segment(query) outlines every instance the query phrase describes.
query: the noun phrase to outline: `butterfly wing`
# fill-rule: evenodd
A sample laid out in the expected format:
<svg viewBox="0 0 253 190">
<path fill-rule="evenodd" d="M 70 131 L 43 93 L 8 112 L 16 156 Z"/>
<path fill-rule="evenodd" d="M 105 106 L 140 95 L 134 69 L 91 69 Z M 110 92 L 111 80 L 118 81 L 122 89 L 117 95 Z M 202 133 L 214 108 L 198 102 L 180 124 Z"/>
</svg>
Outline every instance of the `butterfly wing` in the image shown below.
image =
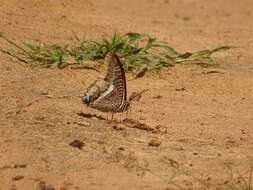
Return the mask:
<svg viewBox="0 0 253 190">
<path fill-rule="evenodd" d="M 107 64 L 107 70 L 106 74 L 104 78 L 104 80 L 111 83 L 113 80 L 113 74 L 114 64 L 115 64 L 112 58 L 113 56 L 113 54 L 109 52 L 105 57 L 105 61 L 104 62 L 106 66 Z"/>
<path fill-rule="evenodd" d="M 98 98 L 100 97 L 102 93 L 103 93 L 109 88 L 110 84 L 110 83 L 104 80 L 96 80 L 95 82 L 90 85 L 90 86 L 86 91 L 84 96 L 82 100 L 84 104 L 87 104 L 88 105 L 93 102 Z"/>
<path fill-rule="evenodd" d="M 104 80 L 110 82 L 110 85 L 108 89 L 103 93 L 102 93 L 100 97 L 91 104 L 92 107 L 99 109 L 103 111 L 112 111 L 114 112 L 118 110 L 123 107 L 127 99 L 127 95 L 126 82 L 124 69 L 118 57 L 115 53 L 108 53 L 105 59 L 105 63 L 109 65 L 108 66 L 107 72 Z"/>
<path fill-rule="evenodd" d="M 106 60 L 106 64 L 107 62 L 109 66 L 108 71 L 110 71 L 112 74 L 111 82 L 115 88 L 119 93 L 122 99 L 125 100 L 127 99 L 127 92 L 126 83 L 125 74 L 123 66 L 118 57 L 115 53 L 108 53 L 105 60 Z"/>
</svg>

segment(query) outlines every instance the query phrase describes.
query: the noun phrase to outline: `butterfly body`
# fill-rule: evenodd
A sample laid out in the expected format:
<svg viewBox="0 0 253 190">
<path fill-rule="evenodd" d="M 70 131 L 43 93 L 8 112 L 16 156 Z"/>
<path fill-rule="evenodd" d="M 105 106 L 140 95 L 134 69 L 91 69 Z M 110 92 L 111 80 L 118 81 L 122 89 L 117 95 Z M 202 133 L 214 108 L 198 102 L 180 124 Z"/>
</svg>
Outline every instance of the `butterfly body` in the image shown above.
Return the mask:
<svg viewBox="0 0 253 190">
<path fill-rule="evenodd" d="M 83 98 L 83 103 L 89 105 L 97 99 L 98 99 L 101 94 L 102 93 L 103 93 L 109 88 L 110 84 L 110 83 L 101 79 L 100 80 L 96 80 L 88 89 Z"/>
<path fill-rule="evenodd" d="M 122 65 L 119 59 L 116 54 L 112 53 L 108 53 L 105 58 L 105 62 L 108 66 L 107 72 L 104 78 L 96 81 L 88 88 L 83 99 L 83 103 L 91 107 L 99 110 L 103 112 L 109 112 L 114 113 L 127 111 L 130 105 L 127 99 L 127 91 L 126 86 L 125 73 Z"/>
</svg>

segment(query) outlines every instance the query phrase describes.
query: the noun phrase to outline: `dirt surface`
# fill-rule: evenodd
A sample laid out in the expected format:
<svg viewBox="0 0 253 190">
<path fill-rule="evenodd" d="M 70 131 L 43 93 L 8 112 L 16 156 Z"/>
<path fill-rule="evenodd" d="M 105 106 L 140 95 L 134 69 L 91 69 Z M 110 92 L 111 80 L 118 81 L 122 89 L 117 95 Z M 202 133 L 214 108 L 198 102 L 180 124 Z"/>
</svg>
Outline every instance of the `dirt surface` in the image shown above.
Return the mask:
<svg viewBox="0 0 253 190">
<path fill-rule="evenodd" d="M 91 38 L 98 39 L 115 31 L 125 33 L 130 31 L 147 32 L 168 43 L 180 51 L 191 51 L 230 44 L 241 45 L 238 49 L 216 55 L 215 59 L 220 64 L 206 68 L 192 64 L 179 65 L 148 73 L 142 78 L 134 80 L 132 75 L 127 74 L 127 82 L 129 94 L 148 89 L 138 101 L 133 101 L 131 118 L 134 122 L 113 123 L 93 117 L 82 117 L 90 111 L 80 101 L 85 89 L 102 73 L 89 70 L 30 69 L 22 67 L 17 61 L 1 53 L 0 80 L 0 190 L 35 190 L 54 189 L 58 190 L 143 189 L 157 190 L 180 189 L 212 189 L 218 184 L 229 183 L 231 172 L 226 165 L 232 167 L 232 173 L 239 171 L 244 177 L 253 163 L 253 24 L 253 0 L 208 0 L 204 1 L 196 0 L 132 0 L 108 1 L 90 0 L 41 0 L 37 1 L 27 0 L 2 0 L 0 4 L 0 30 L 11 39 L 17 42 L 45 42 L 70 43 L 74 32 Z M 1 40 L 0 47 L 9 49 L 10 45 Z M 92 110 L 92 112 L 105 118 L 105 114 Z M 117 118 L 124 117 L 119 114 Z"/>
</svg>

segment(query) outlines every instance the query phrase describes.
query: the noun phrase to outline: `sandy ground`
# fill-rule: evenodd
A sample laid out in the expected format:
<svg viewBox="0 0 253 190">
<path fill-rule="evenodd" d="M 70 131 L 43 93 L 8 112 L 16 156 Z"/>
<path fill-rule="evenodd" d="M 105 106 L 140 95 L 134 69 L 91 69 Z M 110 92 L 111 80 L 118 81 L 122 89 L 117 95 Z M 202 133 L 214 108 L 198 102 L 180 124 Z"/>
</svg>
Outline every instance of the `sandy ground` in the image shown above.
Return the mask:
<svg viewBox="0 0 253 190">
<path fill-rule="evenodd" d="M 10 38 L 18 42 L 47 42 L 70 43 L 73 32 L 91 38 L 98 39 L 115 31 L 125 33 L 130 31 L 147 32 L 167 42 L 178 50 L 183 51 L 211 48 L 221 45 L 234 44 L 243 47 L 228 52 L 216 54 L 215 59 L 220 65 L 205 68 L 198 65 L 190 64 L 179 65 L 149 73 L 142 78 L 133 80 L 131 74 L 126 75 L 129 94 L 145 89 L 149 89 L 139 100 L 132 103 L 132 118 L 147 125 L 152 129 L 160 129 L 155 131 L 135 129 L 94 118 L 81 117 L 78 113 L 87 113 L 88 109 L 82 104 L 80 98 L 86 89 L 101 73 L 88 70 L 29 69 L 23 67 L 15 60 L 1 53 L 0 80 L 0 190 L 54 190 L 144 189 L 157 190 L 180 189 L 212 189 L 218 184 L 229 183 L 231 172 L 227 166 L 231 166 L 233 175 L 238 171 L 245 177 L 253 162 L 253 37 L 253 1 L 249 0 L 160 0 L 140 0 L 136 1 L 122 0 L 117 1 L 81 0 L 0 0 L 0 30 Z M 73 140 L 81 140 L 84 144 L 82 150 L 69 145 Z M 2 39 L 0 43 L 1 48 L 11 48 Z M 242 184 L 239 179 L 235 183 Z"/>
</svg>

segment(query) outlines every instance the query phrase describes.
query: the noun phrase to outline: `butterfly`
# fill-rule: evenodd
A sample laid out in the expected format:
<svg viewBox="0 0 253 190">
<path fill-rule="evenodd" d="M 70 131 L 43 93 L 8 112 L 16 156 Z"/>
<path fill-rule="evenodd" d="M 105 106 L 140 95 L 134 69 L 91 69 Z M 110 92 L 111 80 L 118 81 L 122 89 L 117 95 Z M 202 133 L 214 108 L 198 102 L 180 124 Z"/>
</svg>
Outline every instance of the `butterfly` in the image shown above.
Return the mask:
<svg viewBox="0 0 253 190">
<path fill-rule="evenodd" d="M 86 91 L 84 96 L 82 100 L 84 104 L 90 107 L 94 108 L 103 112 L 108 112 L 115 113 L 128 111 L 130 104 L 127 98 L 127 90 L 125 74 L 123 66 L 118 57 L 115 53 L 109 52 L 105 58 L 105 64 L 108 64 L 106 75 L 101 79 L 96 80 Z"/>
</svg>

